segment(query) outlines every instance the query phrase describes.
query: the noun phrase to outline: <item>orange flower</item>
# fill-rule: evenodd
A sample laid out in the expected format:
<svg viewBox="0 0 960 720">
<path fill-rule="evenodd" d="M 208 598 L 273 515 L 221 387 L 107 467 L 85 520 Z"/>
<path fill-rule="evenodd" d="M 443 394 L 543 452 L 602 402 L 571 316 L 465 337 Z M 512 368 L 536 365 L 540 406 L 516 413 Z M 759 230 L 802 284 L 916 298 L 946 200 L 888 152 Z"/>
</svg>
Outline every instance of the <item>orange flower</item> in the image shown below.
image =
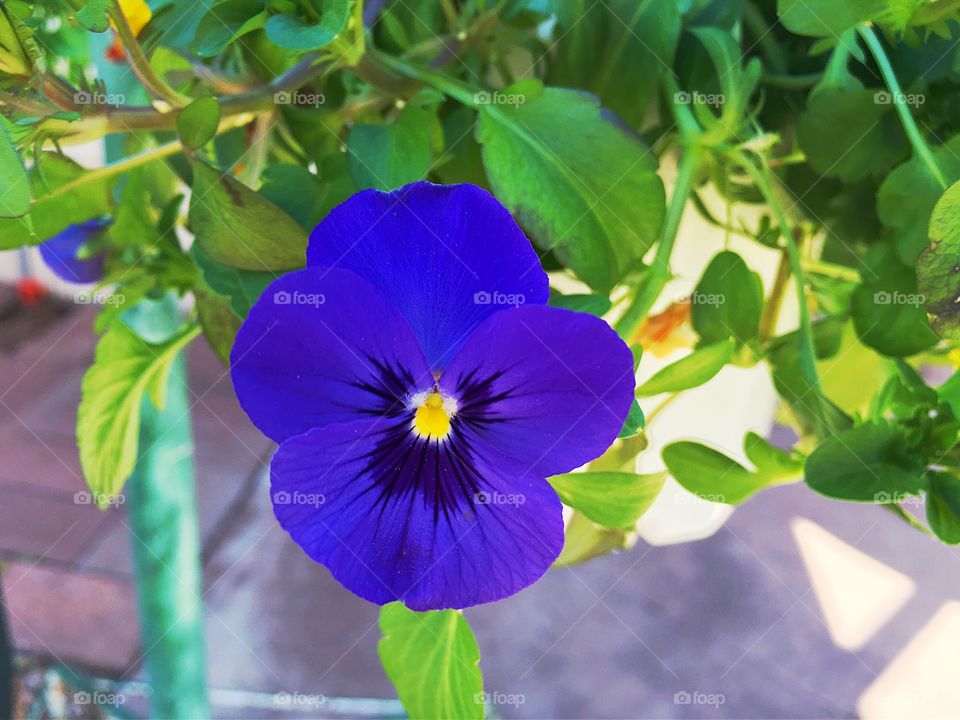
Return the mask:
<svg viewBox="0 0 960 720">
<path fill-rule="evenodd" d="M 678 349 L 692 347 L 696 340 L 696 336 L 690 323 L 691 307 L 689 300 L 684 300 L 679 302 L 674 302 L 661 313 L 648 317 L 633 339 L 640 342 L 645 352 L 649 352 L 659 358 L 666 357 Z"/>
</svg>

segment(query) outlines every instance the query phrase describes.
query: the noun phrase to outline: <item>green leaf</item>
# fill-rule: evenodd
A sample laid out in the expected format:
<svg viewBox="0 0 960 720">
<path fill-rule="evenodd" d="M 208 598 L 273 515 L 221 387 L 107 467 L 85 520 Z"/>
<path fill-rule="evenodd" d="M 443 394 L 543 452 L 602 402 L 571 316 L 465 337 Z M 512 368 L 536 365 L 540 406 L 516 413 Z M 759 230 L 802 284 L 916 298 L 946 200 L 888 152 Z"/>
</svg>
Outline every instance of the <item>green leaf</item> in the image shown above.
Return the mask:
<svg viewBox="0 0 960 720">
<path fill-rule="evenodd" d="M 946 191 L 934 209 L 929 229 L 930 243 L 917 260 L 917 286 L 932 320 L 933 327 L 941 337 L 960 340 L 960 181 Z"/>
<path fill-rule="evenodd" d="M 929 324 L 924 304 L 925 298 L 918 292 L 913 269 L 901 263 L 892 249 L 878 246 L 874 248 L 865 261 L 873 279 L 863 283 L 855 289 L 851 297 L 851 313 L 856 333 L 863 343 L 883 354 L 894 357 L 906 357 L 935 345 L 940 340 Z"/>
<path fill-rule="evenodd" d="M 479 649 L 469 625 L 461 612 L 456 610 L 429 611 L 420 613 L 409 610 L 400 602 L 384 605 L 380 613 L 380 627 L 382 635 L 378 647 L 381 662 L 387 675 L 396 688 L 400 699 L 411 720 L 446 719 L 482 720 L 484 713 L 483 685 L 479 662 Z"/>
<path fill-rule="evenodd" d="M 224 265 L 210 258 L 199 244 L 193 244 L 190 254 L 201 270 L 205 283 L 214 293 L 229 300 L 230 308 L 238 318 L 245 319 L 252 306 L 271 282 L 278 276 L 271 272 L 257 272 L 241 270 Z"/>
<path fill-rule="evenodd" d="M 32 198 L 30 181 L 27 172 L 6 128 L 0 125 L 0 189 L 0 217 L 12 218 L 24 215 L 30 208 Z"/>
<path fill-rule="evenodd" d="M 921 160 L 914 157 L 896 168 L 887 176 L 877 193 L 877 214 L 884 226 L 894 231 L 898 254 L 905 265 L 913 266 L 919 254 L 928 244 L 928 232 L 933 211 L 943 193 L 943 189 Z M 942 146 L 934 148 L 933 152 L 937 165 L 949 183 L 960 181 L 960 135 L 953 137 Z"/>
<path fill-rule="evenodd" d="M 644 475 L 627 472 L 589 472 L 563 474 L 547 478 L 564 503 L 580 511 L 593 522 L 606 527 L 619 528 L 633 526 L 652 504 L 662 488 L 666 477 L 666 472 Z"/>
<path fill-rule="evenodd" d="M 209 345 L 225 367 L 229 367 L 230 361 L 230 353 L 242 320 L 231 309 L 230 300 L 213 292 L 204 284 L 199 284 L 194 289 L 198 320 Z"/>
<path fill-rule="evenodd" d="M 655 93 L 662 73 L 673 65 L 681 28 L 681 7 L 677 0 L 649 0 L 643 3 L 632 0 L 563 0 L 554 2 L 557 21 L 554 45 L 550 48 L 553 60 L 549 65 L 548 81 L 556 86 L 582 88 L 599 96 L 604 107 L 610 108 L 632 126 L 639 126 Z"/>
<path fill-rule="evenodd" d="M 610 310 L 612 303 L 606 295 L 586 294 L 580 294 L 562 295 L 551 290 L 549 305 L 553 307 L 557 307 L 590 314 L 601 317 Z"/>
<path fill-rule="evenodd" d="M 410 105 L 401 111 L 394 122 L 383 125 L 354 125 L 349 134 L 347 142 L 350 173 L 358 189 L 374 188 L 382 190 L 391 190 L 426 177 L 430 169 L 432 157 L 430 128 L 431 112 L 423 108 Z"/>
<path fill-rule="evenodd" d="M 645 426 L 645 419 L 644 414 L 636 399 L 634 399 L 631 405 L 628 415 L 620 432 L 617 439 L 624 439 L 633 437 L 642 431 Z"/>
<path fill-rule="evenodd" d="M 163 408 L 167 376 L 174 358 L 200 331 L 196 326 L 187 329 L 162 345 L 147 344 L 122 323 L 114 323 L 98 342 L 93 365 L 85 373 L 82 384 L 82 395 L 77 414 L 77 440 L 82 468 L 89 487 L 101 506 L 121 492 L 126 480 L 133 471 L 137 458 L 141 403 L 147 393 L 158 410 Z"/>
<path fill-rule="evenodd" d="M 889 502 L 888 498 L 897 497 L 903 494 L 917 494 L 925 488 L 924 465 L 907 445 L 906 435 L 898 426 L 882 423 L 865 423 L 827 439 L 814 450 L 805 462 L 805 481 L 812 489 L 826 496 L 846 500 L 874 503 Z"/>
<path fill-rule="evenodd" d="M 824 37 L 834 40 L 847 30 L 884 12 L 886 8 L 886 0 L 777 0 L 777 10 L 781 23 L 790 31 L 796 34 L 817 37 Z"/>
<path fill-rule="evenodd" d="M 796 482 L 803 476 L 803 466 L 800 461 L 774 447 L 757 434 L 750 432 L 744 440 L 744 452 L 756 469 L 752 471 L 718 450 L 693 442 L 685 441 L 668 444 L 662 451 L 664 461 L 672 476 L 686 489 L 704 499 L 715 502 L 730 504 L 742 503 L 761 490 L 774 486 Z"/>
<path fill-rule="evenodd" d="M 79 23 L 85 28 L 91 32 L 102 33 L 108 29 L 109 25 L 107 12 L 108 8 L 109 0 L 89 0 L 74 16 Z"/>
<path fill-rule="evenodd" d="M 329 182 L 323 183 L 307 169 L 298 165 L 278 164 L 267 167 L 261 175 L 262 185 L 258 193 L 288 214 L 306 231 L 312 231 L 325 214 L 324 202 L 319 201 L 330 194 L 331 186 Z"/>
<path fill-rule="evenodd" d="M 808 97 L 806 109 L 800 116 L 797 132 L 797 139 L 811 167 L 822 175 L 839 178 L 850 184 L 867 176 L 879 176 L 907 157 L 909 146 L 895 116 L 893 104 L 881 100 L 889 95 L 883 92 L 860 87 L 852 88 L 818 88 Z"/>
<path fill-rule="evenodd" d="M 583 563 L 595 558 L 628 548 L 635 540 L 635 534 L 619 528 L 610 528 L 601 526 L 591 521 L 582 512 L 574 511 L 565 529 L 564 544 L 562 552 L 554 563 L 556 567 L 568 566 Z"/>
<path fill-rule="evenodd" d="M 210 257 L 227 266 L 245 270 L 262 271 L 288 270 L 305 266 L 307 235 L 297 223 L 275 205 L 234 178 L 198 160 L 193 167 L 194 175 L 189 217 L 197 241 Z"/>
<path fill-rule="evenodd" d="M 691 298 L 691 322 L 704 343 L 710 344 L 731 338 L 745 344 L 757 337 L 763 308 L 763 288 L 759 276 L 751 271 L 739 255 L 730 251 L 723 251 L 714 257 L 706 269 Z"/>
<path fill-rule="evenodd" d="M 953 475 L 938 472 L 930 474 L 929 479 L 930 484 L 927 495 L 926 506 L 927 519 L 931 529 L 943 542 L 952 545 L 960 544 L 960 479 Z"/>
<path fill-rule="evenodd" d="M 213 139 L 219 125 L 221 113 L 219 103 L 214 97 L 204 96 L 196 99 L 180 111 L 177 117 L 177 129 L 182 142 L 187 147 L 195 149 L 200 148 Z"/>
<path fill-rule="evenodd" d="M 577 91 L 545 87 L 532 79 L 491 95 L 481 93 L 478 134 L 486 171 L 495 194 L 510 209 L 540 248 L 553 251 L 561 261 L 590 286 L 605 293 L 628 272 L 637 268 L 641 259 L 657 237 L 665 212 L 664 188 L 656 172 L 656 159 L 638 137 L 603 113 L 593 98 Z"/>
<path fill-rule="evenodd" d="M 73 185 L 87 171 L 65 156 L 52 152 L 45 152 L 40 155 L 38 163 L 31 168 L 29 174 L 32 193 L 36 200 L 27 216 L 29 224 L 22 219 L 0 219 L 0 249 L 39 244 L 73 224 L 80 223 L 95 217 L 110 214 L 111 206 L 109 187 L 115 178 L 100 179 Z M 18 194 L 20 185 L 12 186 Z"/>
<path fill-rule="evenodd" d="M 213 57 L 220 53 L 225 47 L 239 38 L 253 31 L 264 27 L 267 21 L 266 3 L 262 0 L 229 0 L 215 4 L 201 19 L 197 26 L 194 42 L 194 48 L 197 55 L 204 58 Z"/>
<path fill-rule="evenodd" d="M 737 346 L 733 340 L 725 340 L 698 348 L 689 355 L 662 369 L 637 389 L 637 395 L 641 397 L 657 395 L 657 394 L 678 392 L 702 385 L 714 377 L 726 365 L 730 362 Z"/>
<path fill-rule="evenodd" d="M 329 44 L 346 28 L 350 12 L 350 4 L 348 0 L 305 0 L 315 5 L 320 13 L 320 20 L 316 23 L 306 20 L 292 13 L 284 13 L 270 17 L 266 24 L 266 33 L 269 40 L 282 48 L 299 51 L 307 51 L 321 48 Z"/>
</svg>

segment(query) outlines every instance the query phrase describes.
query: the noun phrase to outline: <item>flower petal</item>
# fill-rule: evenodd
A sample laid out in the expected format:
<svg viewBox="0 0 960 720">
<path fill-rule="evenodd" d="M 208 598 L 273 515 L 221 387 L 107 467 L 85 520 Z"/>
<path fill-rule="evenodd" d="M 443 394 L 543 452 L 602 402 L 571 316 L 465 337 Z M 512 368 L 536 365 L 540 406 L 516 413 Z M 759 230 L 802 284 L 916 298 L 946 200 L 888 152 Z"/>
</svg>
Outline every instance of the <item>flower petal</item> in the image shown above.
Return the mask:
<svg viewBox="0 0 960 720">
<path fill-rule="evenodd" d="M 326 268 L 309 268 L 282 276 L 267 287 L 240 328 L 231 353 L 231 375 L 240 404 L 260 430 L 277 442 L 325 424 L 404 412 L 407 395 L 433 386 L 433 377 L 414 336 L 404 318 L 370 284 L 349 272 Z"/>
<path fill-rule="evenodd" d="M 349 269 L 378 287 L 408 320 L 434 370 L 442 369 L 474 328 L 494 312 L 518 304 L 546 304 L 548 297 L 548 283 L 535 251 L 508 211 L 488 192 L 470 184 L 439 186 L 419 181 L 389 193 L 371 190 L 358 193 L 336 208 L 313 231 L 307 251 L 307 264 Z"/>
<path fill-rule="evenodd" d="M 95 283 L 103 277 L 104 254 L 98 254 L 86 259 L 78 259 L 77 254 L 81 247 L 108 227 L 112 221 L 104 218 L 95 218 L 84 222 L 72 225 L 39 245 L 40 254 L 47 266 L 60 278 L 70 283 Z"/>
<path fill-rule="evenodd" d="M 400 600 L 414 610 L 460 608 L 504 598 L 535 582 L 559 554 L 563 544 L 562 506 L 555 492 L 544 479 L 525 470 L 520 464 L 463 435 L 440 443 L 414 438 L 407 419 L 365 421 L 333 425 L 286 440 L 280 447 L 271 464 L 272 497 L 278 521 L 311 558 L 327 566 L 337 580 L 354 593 L 378 605 Z"/>
<path fill-rule="evenodd" d="M 457 398 L 460 407 L 453 423 L 469 426 L 485 443 L 525 463 L 543 477 L 569 471 L 599 456 L 613 442 L 623 425 L 634 396 L 633 357 L 628 347 L 603 320 L 586 314 L 550 307 L 523 307 L 493 315 L 471 335 L 439 380 L 440 390 Z"/>
</svg>

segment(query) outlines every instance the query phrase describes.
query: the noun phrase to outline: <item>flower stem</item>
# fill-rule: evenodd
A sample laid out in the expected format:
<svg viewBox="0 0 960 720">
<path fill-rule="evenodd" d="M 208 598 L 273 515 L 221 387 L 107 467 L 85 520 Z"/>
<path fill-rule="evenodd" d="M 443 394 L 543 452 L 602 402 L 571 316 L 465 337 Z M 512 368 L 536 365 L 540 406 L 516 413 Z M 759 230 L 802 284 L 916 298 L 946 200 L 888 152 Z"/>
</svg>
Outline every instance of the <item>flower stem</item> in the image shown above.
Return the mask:
<svg viewBox="0 0 960 720">
<path fill-rule="evenodd" d="M 133 32 L 120 5 L 118 0 L 113 0 L 108 9 L 109 15 L 126 50 L 130 57 L 131 69 L 146 89 L 153 97 L 164 100 L 174 107 L 181 107 L 186 104 L 186 100 L 155 73 L 142 47 Z"/>
<path fill-rule="evenodd" d="M 945 189 L 949 185 L 938 165 L 931 149 L 919 129 L 907 105 L 902 101 L 903 93 L 893 68 L 881 43 L 872 26 L 865 25 L 858 28 L 859 33 L 867 45 L 879 68 L 892 98 L 893 104 L 901 120 L 902 125 L 917 156 L 924 164 L 934 179 Z"/>
</svg>

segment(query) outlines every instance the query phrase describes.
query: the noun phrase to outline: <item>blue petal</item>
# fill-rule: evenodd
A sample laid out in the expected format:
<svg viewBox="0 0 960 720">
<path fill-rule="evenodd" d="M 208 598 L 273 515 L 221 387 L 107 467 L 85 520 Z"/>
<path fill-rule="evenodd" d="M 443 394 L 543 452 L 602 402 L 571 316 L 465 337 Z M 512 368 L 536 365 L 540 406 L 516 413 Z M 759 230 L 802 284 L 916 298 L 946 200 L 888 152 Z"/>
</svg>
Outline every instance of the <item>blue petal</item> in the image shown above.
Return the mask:
<svg viewBox="0 0 960 720">
<path fill-rule="evenodd" d="M 485 443 L 523 462 L 543 476 L 567 472 L 599 456 L 611 445 L 622 427 L 634 397 L 635 384 L 632 355 L 628 347 L 603 320 L 587 314 L 549 307 L 524 307 L 494 315 L 472 334 L 439 380 L 440 390 L 457 398 L 460 408 L 453 422 L 471 427 Z"/>
<path fill-rule="evenodd" d="M 496 311 L 519 304 L 544 305 L 548 298 L 548 283 L 535 251 L 507 210 L 489 193 L 473 185 L 439 186 L 419 181 L 389 193 L 371 190 L 358 193 L 330 212 L 312 233 L 307 251 L 307 265 L 333 266 L 350 270 L 377 286 L 408 320 L 434 370 L 442 369 L 474 328 Z"/>
<path fill-rule="evenodd" d="M 400 600 L 414 610 L 460 608 L 504 598 L 535 582 L 555 560 L 563 546 L 562 504 L 548 483 L 525 466 L 487 447 L 466 432 L 437 443 L 413 437 L 409 416 L 392 421 L 378 420 L 333 425 L 289 439 L 281 445 L 271 464 L 272 498 L 278 521 L 313 559 L 327 566 L 339 582 L 356 594 L 378 605 Z"/>
<path fill-rule="evenodd" d="M 66 281 L 74 283 L 94 283 L 103 278 L 104 254 L 98 254 L 86 259 L 78 259 L 77 254 L 81 247 L 106 229 L 112 221 L 106 218 L 95 218 L 79 224 L 72 225 L 39 245 L 40 254 L 46 264 L 57 276 Z"/>
<path fill-rule="evenodd" d="M 403 317 L 371 285 L 351 273 L 341 270 L 313 267 L 285 275 L 269 285 L 242 324 L 231 352 L 231 373 L 239 402 L 259 429 L 276 442 L 326 424 L 372 417 L 391 417 L 406 410 L 407 395 L 433 387 L 433 377 L 414 336 Z"/>
</svg>

